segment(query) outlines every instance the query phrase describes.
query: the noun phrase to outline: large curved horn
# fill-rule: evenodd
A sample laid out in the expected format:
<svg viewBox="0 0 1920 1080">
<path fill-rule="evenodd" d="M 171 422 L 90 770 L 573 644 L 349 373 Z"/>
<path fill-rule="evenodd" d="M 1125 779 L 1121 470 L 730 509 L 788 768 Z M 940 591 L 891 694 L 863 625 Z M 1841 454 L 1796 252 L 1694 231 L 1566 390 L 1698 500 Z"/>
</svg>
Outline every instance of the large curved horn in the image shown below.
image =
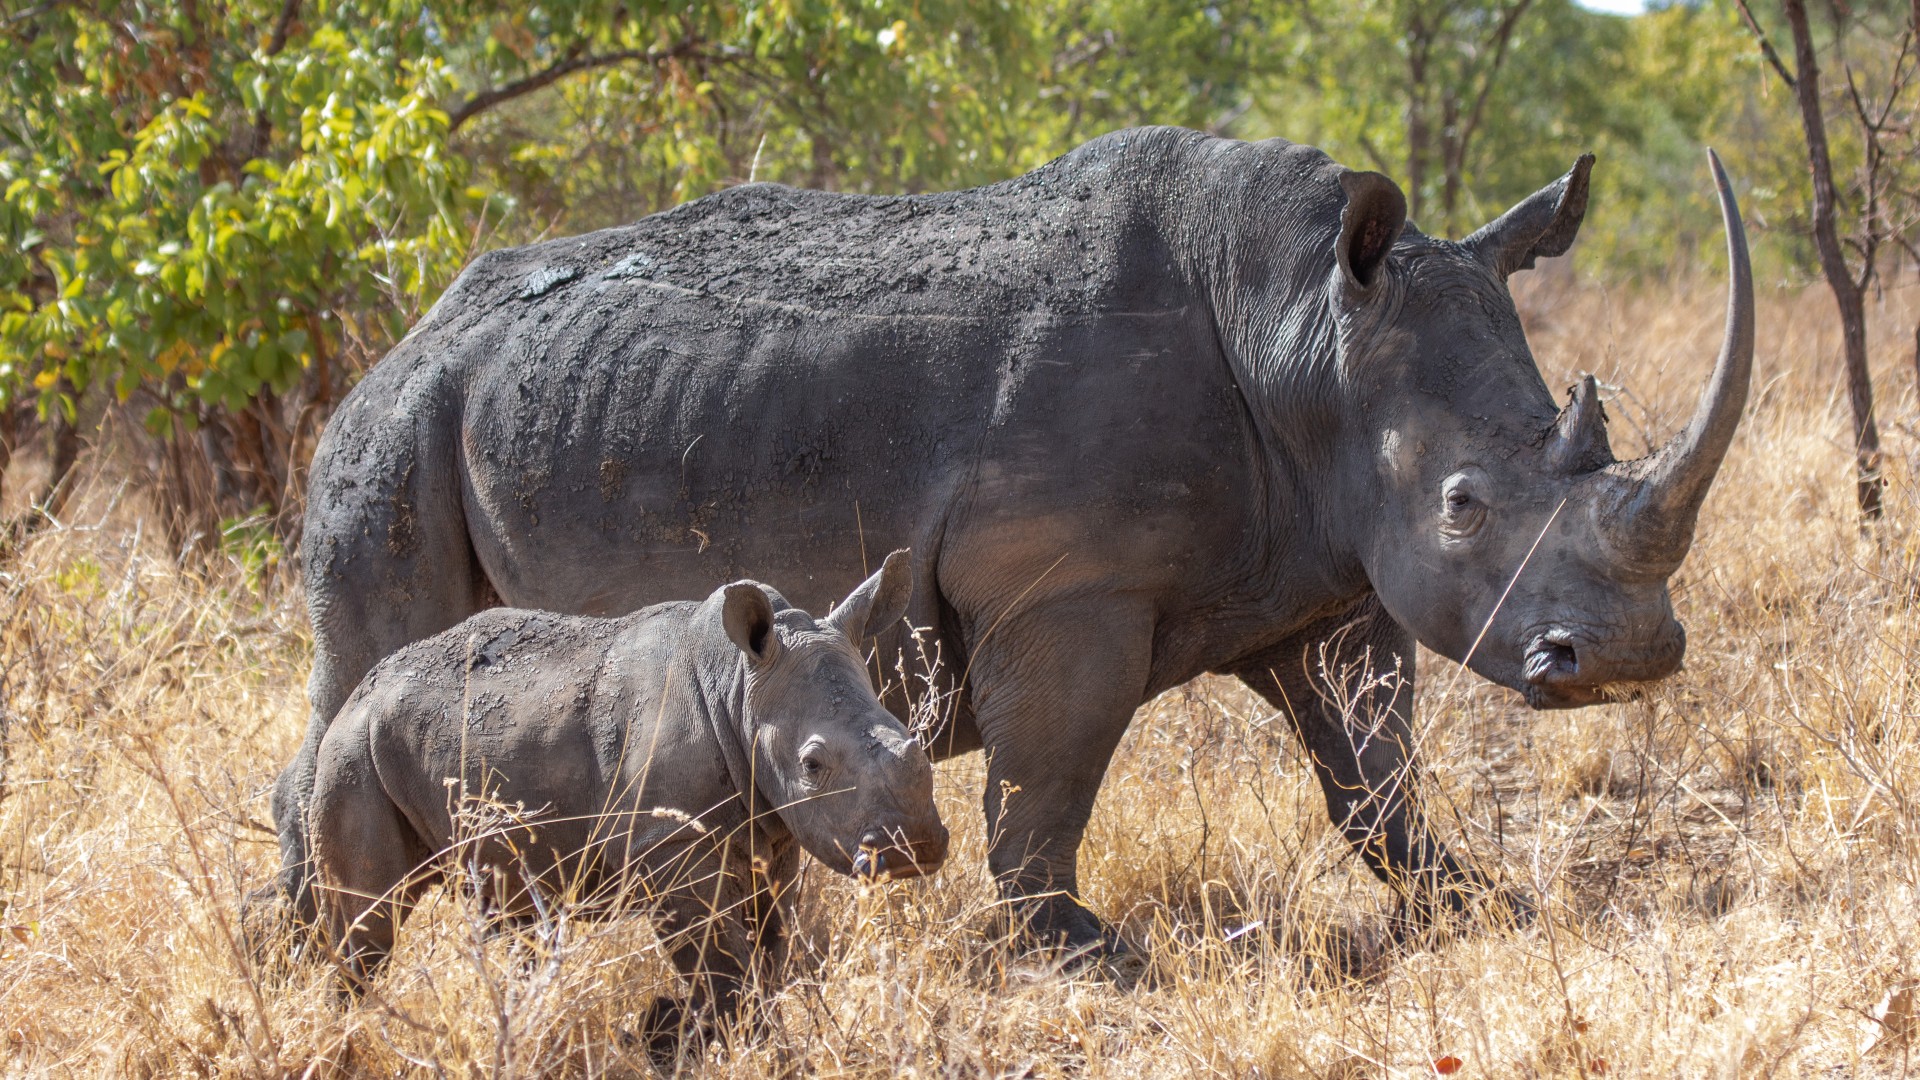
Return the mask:
<svg viewBox="0 0 1920 1080">
<path fill-rule="evenodd" d="M 1631 562 L 1651 570 L 1669 572 L 1678 566 L 1691 543 L 1699 510 L 1732 440 L 1748 394 L 1754 338 L 1754 303 L 1748 250 L 1738 206 L 1719 157 L 1708 150 L 1727 237 L 1731 281 L 1724 340 L 1711 381 L 1688 427 L 1650 457 L 1609 467 L 1615 475 L 1614 496 L 1600 518 L 1614 547 Z"/>
</svg>

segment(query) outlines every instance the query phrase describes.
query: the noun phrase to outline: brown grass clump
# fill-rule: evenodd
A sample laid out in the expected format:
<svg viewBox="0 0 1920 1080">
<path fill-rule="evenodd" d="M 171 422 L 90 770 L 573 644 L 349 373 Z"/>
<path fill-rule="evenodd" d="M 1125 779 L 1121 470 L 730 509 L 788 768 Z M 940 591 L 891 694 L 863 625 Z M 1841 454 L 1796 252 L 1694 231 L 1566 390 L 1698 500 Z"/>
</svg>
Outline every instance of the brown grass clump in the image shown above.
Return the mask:
<svg viewBox="0 0 1920 1080">
<path fill-rule="evenodd" d="M 1393 942 L 1394 904 L 1329 833 L 1319 792 L 1280 720 L 1235 682 L 1203 680 L 1150 703 L 1118 753 L 1083 854 L 1089 901 L 1144 946 L 1148 969 L 1134 987 L 996 951 L 975 758 L 941 767 L 942 807 L 955 832 L 954 861 L 932 881 L 866 888 L 816 870 L 808 875 L 792 981 L 771 1000 L 769 1031 L 684 1065 L 712 1076 L 1269 1077 L 1907 1075 L 1920 1065 L 1914 987 L 1920 984 L 1920 551 L 1912 487 L 1920 444 L 1908 343 L 1919 307 L 1903 286 L 1875 309 L 1892 514 L 1869 535 L 1855 525 L 1830 302 L 1813 291 L 1764 294 L 1753 405 L 1673 591 L 1690 639 L 1688 670 L 1639 702 L 1540 715 L 1444 662 L 1424 657 L 1420 694 L 1431 801 L 1444 833 L 1482 865 L 1544 898 L 1542 919 L 1523 932 Z M 184 570 L 140 523 L 147 512 L 102 463 L 62 524 L 32 539 L 0 569 L 0 1076 L 644 1076 L 650 1068 L 631 1036 L 651 996 L 673 984 L 644 922 L 553 923 L 523 936 L 490 934 L 456 892 L 430 893 L 366 1004 L 337 1010 L 321 965 L 257 969 L 239 942 L 238 901 L 273 865 L 265 792 L 300 736 L 309 645 L 297 589 L 259 570 L 268 551 L 238 529 L 222 562 Z M 1624 457 L 1678 426 L 1708 371 L 1722 315 L 1720 286 L 1620 294 L 1545 281 L 1522 296 L 1537 350 L 1555 388 L 1590 369 L 1608 385 L 1616 448 Z"/>
</svg>

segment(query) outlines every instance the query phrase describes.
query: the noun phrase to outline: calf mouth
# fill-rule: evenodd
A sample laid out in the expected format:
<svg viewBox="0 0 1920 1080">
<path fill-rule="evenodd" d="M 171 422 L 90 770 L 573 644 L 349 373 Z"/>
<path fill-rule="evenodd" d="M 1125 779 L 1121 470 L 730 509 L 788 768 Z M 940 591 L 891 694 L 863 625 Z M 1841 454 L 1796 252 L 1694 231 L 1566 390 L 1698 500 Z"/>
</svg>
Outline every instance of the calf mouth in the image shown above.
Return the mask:
<svg viewBox="0 0 1920 1080">
<path fill-rule="evenodd" d="M 935 872 L 944 864 L 947 844 L 944 838 L 936 841 L 924 841 L 884 846 L 863 845 L 852 860 L 851 873 L 857 878 L 868 881 L 887 879 L 900 880 L 923 876 Z"/>
</svg>

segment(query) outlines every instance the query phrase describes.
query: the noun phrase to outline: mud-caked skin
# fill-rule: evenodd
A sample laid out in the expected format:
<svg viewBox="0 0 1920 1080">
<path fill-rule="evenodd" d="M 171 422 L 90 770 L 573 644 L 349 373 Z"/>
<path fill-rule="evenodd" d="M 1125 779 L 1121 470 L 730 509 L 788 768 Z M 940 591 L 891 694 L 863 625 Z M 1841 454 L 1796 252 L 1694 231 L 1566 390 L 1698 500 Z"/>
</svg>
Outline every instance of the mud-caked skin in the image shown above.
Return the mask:
<svg viewBox="0 0 1920 1080">
<path fill-rule="evenodd" d="M 1044 934 L 1096 944 L 1102 924 L 1074 900 L 1076 852 L 1111 754 L 1137 706 L 1206 671 L 1235 673 L 1290 716 L 1322 779 L 1331 815 L 1375 871 L 1420 905 L 1461 908 L 1485 887 L 1430 835 L 1411 798 L 1411 674 L 1416 639 L 1546 708 L 1585 705 L 1678 668 L 1685 643 L 1666 591 L 1745 400 L 1751 349 L 1751 289 L 1737 213 L 1722 182 L 1734 280 L 1726 346 L 1693 423 L 1655 456 L 1615 463 L 1591 380 L 1561 409 L 1535 366 L 1505 279 L 1569 247 L 1586 208 L 1590 158 L 1461 243 L 1421 235 L 1392 181 L 1279 139 L 1250 144 L 1159 127 L 1105 135 L 1022 177 L 972 191 L 878 198 L 747 184 L 617 229 L 482 256 L 342 404 L 314 460 L 302 556 L 316 643 L 308 740 L 276 789 L 277 821 L 298 823 L 320 741 L 354 682 L 382 656 L 493 603 L 585 613 L 625 612 L 754 569 L 812 605 L 860 580 L 862 551 L 911 545 L 915 588 L 910 624 L 927 628 L 957 694 L 935 756 L 985 748 L 991 868 Z M 303 908 L 302 837 L 285 828 L 286 888 Z"/>
<path fill-rule="evenodd" d="M 709 1019 L 735 1010 L 744 984 L 774 974 L 784 949 L 782 923 L 801 848 L 839 872 L 910 877 L 939 867 L 949 840 L 933 802 L 931 765 L 923 749 L 877 699 L 857 648 L 869 631 L 900 621 L 911 588 L 907 554 L 899 552 L 819 623 L 763 585 L 743 580 L 699 602 L 667 603 L 613 620 L 496 608 L 392 655 L 369 672 L 321 741 L 308 821 L 321 930 L 341 956 L 350 986 L 360 988 L 387 955 L 410 906 L 450 859 L 483 872 L 499 916 L 525 918 L 565 900 L 575 912 L 638 910 L 655 912 L 677 968 L 694 982 L 691 1010 L 663 998 L 647 1026 L 656 1043 L 673 1039 L 673 1019 Z"/>
</svg>

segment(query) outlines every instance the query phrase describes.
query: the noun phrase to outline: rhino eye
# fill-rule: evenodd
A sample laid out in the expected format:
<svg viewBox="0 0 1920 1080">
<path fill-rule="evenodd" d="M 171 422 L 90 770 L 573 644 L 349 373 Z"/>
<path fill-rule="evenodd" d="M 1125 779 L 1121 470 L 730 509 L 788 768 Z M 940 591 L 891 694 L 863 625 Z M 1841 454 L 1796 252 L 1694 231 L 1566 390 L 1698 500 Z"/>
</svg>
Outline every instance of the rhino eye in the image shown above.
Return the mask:
<svg viewBox="0 0 1920 1080">
<path fill-rule="evenodd" d="M 1479 479 L 1475 471 L 1467 471 L 1450 476 L 1443 486 L 1442 497 L 1441 531 L 1447 536 L 1458 539 L 1470 536 L 1480 528 L 1486 517 L 1486 505 L 1476 493 Z"/>
</svg>

